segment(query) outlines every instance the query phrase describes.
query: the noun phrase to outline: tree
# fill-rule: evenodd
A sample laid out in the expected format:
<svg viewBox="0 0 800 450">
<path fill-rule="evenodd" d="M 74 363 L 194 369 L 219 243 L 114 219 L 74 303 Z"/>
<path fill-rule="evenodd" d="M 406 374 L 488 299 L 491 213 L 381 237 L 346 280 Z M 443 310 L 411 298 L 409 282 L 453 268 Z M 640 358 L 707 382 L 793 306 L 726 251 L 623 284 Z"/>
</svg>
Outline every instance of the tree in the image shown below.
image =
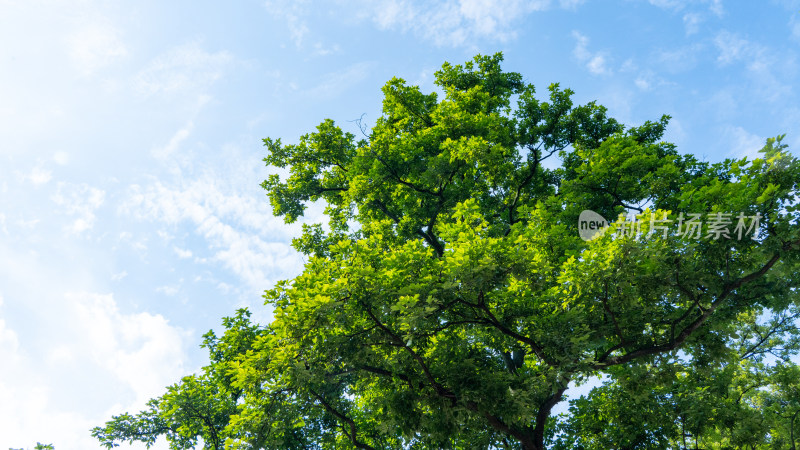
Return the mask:
<svg viewBox="0 0 800 450">
<path fill-rule="evenodd" d="M 51 444 L 44 444 L 37 442 L 36 446 L 33 448 L 36 450 L 54 450 L 54 446 Z M 25 450 L 23 449 L 17 449 L 9 448 L 9 450 Z"/>
<path fill-rule="evenodd" d="M 289 170 L 287 179 L 273 174 L 263 183 L 275 212 L 289 223 L 301 216 L 308 202 L 325 202 L 329 223 L 307 226 L 292 245 L 309 258 L 302 274 L 265 292 L 266 303 L 274 308 L 274 322 L 264 326 L 251 325 L 243 312 L 228 321 L 224 338 L 206 337 L 212 361 L 203 374 L 186 378 L 137 416 L 121 415 L 92 432 L 109 448 L 121 440 L 153 441 L 157 435 L 166 435 L 173 448 L 187 448 L 201 436 L 207 448 L 498 448 L 537 449 L 570 444 L 585 448 L 660 448 L 679 445 L 757 422 L 740 419 L 757 406 L 721 412 L 710 400 L 728 398 L 757 376 L 746 364 L 771 353 L 787 358 L 796 353 L 793 309 L 800 305 L 800 240 L 797 199 L 800 162 L 787 151 L 781 137 L 768 140 L 758 160 L 730 159 L 714 164 L 699 161 L 661 140 L 670 117 L 626 128 L 595 103 L 573 105 L 571 90 L 550 85 L 548 101 L 539 100 L 520 74 L 502 71 L 500 53 L 456 65 L 445 63 L 435 77 L 444 99 L 394 78 L 384 86 L 383 114 L 362 140 L 326 120 L 294 145 L 268 138 L 266 164 Z M 637 224 L 620 218 L 591 242 L 578 237 L 578 218 L 586 208 L 612 220 L 625 212 L 639 213 Z M 599 377 L 603 382 L 585 398 L 574 400 L 568 417 L 550 417 L 570 385 Z M 698 236 L 688 234 L 699 217 L 709 221 Z M 783 414 L 783 429 L 795 431 L 798 421 Z M 543 163 L 558 154 L 562 167 L 550 169 Z M 718 424 L 699 420 L 710 411 L 717 413 Z M 788 381 L 774 384 L 778 402 Z M 756 444 L 769 445 L 770 433 L 764 432 Z"/>
<path fill-rule="evenodd" d="M 226 318 L 222 321 L 226 331 L 223 337 L 219 338 L 211 331 L 205 334 L 202 346 L 208 349 L 210 364 L 203 368 L 203 373 L 184 377 L 180 382 L 168 387 L 166 392 L 162 397 L 148 401 L 148 409 L 135 416 L 126 413 L 118 416 L 104 428 L 98 427 L 92 430 L 92 435 L 109 448 L 116 446 L 116 442 L 139 441 L 151 447 L 159 436 L 165 436 L 173 449 L 193 449 L 201 438 L 206 448 L 223 449 L 225 429 L 237 411 L 237 403 L 242 395 L 242 390 L 232 386 L 232 377 L 228 372 L 228 365 L 249 350 L 261 330 L 249 321 L 250 313 L 241 308 L 233 318 Z"/>
</svg>

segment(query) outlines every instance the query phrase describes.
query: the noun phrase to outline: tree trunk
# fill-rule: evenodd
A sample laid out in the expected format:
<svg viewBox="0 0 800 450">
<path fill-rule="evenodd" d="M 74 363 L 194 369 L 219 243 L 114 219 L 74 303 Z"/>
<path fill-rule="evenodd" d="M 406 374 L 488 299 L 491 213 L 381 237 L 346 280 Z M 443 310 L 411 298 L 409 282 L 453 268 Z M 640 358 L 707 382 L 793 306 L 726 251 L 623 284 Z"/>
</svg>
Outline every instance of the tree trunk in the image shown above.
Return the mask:
<svg viewBox="0 0 800 450">
<path fill-rule="evenodd" d="M 536 423 L 533 433 L 533 440 L 531 450 L 545 450 L 544 437 L 545 426 L 553 407 L 562 400 L 564 392 L 565 392 L 570 379 L 566 379 L 563 381 L 564 387 L 560 388 L 541 405 L 537 414 Z M 523 448 L 528 449 L 523 442 Z"/>
</svg>

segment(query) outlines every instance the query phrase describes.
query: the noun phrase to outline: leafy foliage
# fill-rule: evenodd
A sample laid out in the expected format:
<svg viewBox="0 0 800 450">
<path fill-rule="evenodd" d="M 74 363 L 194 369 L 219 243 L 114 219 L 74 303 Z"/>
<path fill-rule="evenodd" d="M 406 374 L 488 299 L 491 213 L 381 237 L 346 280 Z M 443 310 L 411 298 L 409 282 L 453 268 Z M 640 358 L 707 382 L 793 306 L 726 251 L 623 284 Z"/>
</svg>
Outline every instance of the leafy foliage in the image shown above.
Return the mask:
<svg viewBox="0 0 800 450">
<path fill-rule="evenodd" d="M 797 199 L 800 163 L 777 138 L 768 141 L 759 160 L 730 159 L 713 165 L 678 153 L 674 145 L 661 141 L 669 117 L 626 128 L 595 103 L 573 105 L 570 90 L 551 84 L 546 102 L 518 74 L 502 72 L 500 54 L 457 65 L 445 64 L 435 77 L 444 99 L 394 78 L 384 86 L 383 114 L 363 140 L 326 120 L 294 145 L 268 138 L 266 164 L 289 170 L 285 180 L 274 174 L 263 183 L 276 214 L 295 222 L 309 202 L 325 202 L 329 223 L 306 227 L 293 246 L 310 257 L 302 274 L 265 292 L 266 303 L 274 308 L 274 321 L 263 328 L 250 323 L 246 310 L 227 320 L 224 337 L 205 336 L 212 363 L 200 374 L 184 378 L 140 414 L 119 416 L 93 432 L 107 448 L 126 440 L 150 443 L 163 434 L 174 449 L 191 448 L 201 437 L 206 448 L 410 448 L 656 448 L 710 445 L 716 448 L 793 446 L 798 425 L 797 367 L 789 359 L 797 354 L 800 266 Z M 614 235 L 622 221 L 601 237 L 585 243 L 577 236 L 577 218 L 587 208 L 613 219 L 627 211 L 639 212 L 643 225 L 665 215 L 677 223 L 681 212 L 706 214 L 740 213 L 761 218 L 761 227 L 745 239 L 688 238 L 677 234 Z M 569 385 L 598 378 L 603 381 L 586 396 L 572 401 L 569 414 L 551 418 L 553 407 L 564 399 Z M 564 164 L 555 170 L 544 163 L 557 154 Z"/>
<path fill-rule="evenodd" d="M 54 446 L 51 444 L 43 444 L 39 442 L 37 442 L 36 446 L 33 448 L 36 450 L 54 450 Z M 25 450 L 23 449 L 17 449 L 9 448 L 9 450 Z"/>
</svg>

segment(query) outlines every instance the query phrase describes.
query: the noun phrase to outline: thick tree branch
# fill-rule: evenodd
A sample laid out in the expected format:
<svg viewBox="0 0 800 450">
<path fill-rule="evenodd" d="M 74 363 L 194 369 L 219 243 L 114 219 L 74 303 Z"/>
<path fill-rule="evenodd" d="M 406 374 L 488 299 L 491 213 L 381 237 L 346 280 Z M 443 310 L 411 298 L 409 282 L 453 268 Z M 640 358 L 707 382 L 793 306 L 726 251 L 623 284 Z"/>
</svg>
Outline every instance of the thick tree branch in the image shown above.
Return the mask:
<svg viewBox="0 0 800 450">
<path fill-rule="evenodd" d="M 568 387 L 569 379 L 567 378 L 561 381 L 561 385 L 555 393 L 547 398 L 540 407 L 537 414 L 535 426 L 533 433 L 534 440 L 538 448 L 544 449 L 544 436 L 545 426 L 553 407 L 562 400 L 564 392 L 566 391 Z"/>
<path fill-rule="evenodd" d="M 441 242 L 434 236 L 425 232 L 420 227 L 414 231 L 418 236 L 422 237 L 425 242 L 432 248 L 439 257 L 444 256 L 444 248 Z M 394 222 L 398 225 L 400 222 L 400 217 L 390 212 L 387 206 L 382 202 L 375 200 L 370 203 L 376 207 Z"/>
<path fill-rule="evenodd" d="M 607 313 L 614 326 L 615 330 L 620 341 L 619 345 L 623 346 L 626 345 L 626 340 L 623 335 L 622 331 L 614 314 L 610 308 L 608 304 L 608 283 L 606 280 L 604 283 L 604 293 L 601 299 L 605 312 Z"/>
<path fill-rule="evenodd" d="M 482 290 L 479 294 L 479 307 L 485 312 L 490 323 L 493 326 L 502 333 L 528 345 L 534 353 L 544 362 L 551 366 L 555 366 L 557 363 L 546 355 L 543 348 L 536 342 L 532 339 L 518 333 L 501 323 L 490 310 L 483 300 L 483 294 Z"/>
<path fill-rule="evenodd" d="M 357 427 L 354 421 L 343 413 L 334 408 L 325 398 L 312 389 L 309 388 L 309 392 L 318 400 L 325 410 L 347 425 L 347 427 L 342 426 L 342 429 L 345 434 L 357 448 L 368 450 L 376 450 L 375 448 L 357 439 Z"/>
<path fill-rule="evenodd" d="M 411 347 L 407 345 L 399 335 L 395 333 L 379 320 L 371 309 L 366 304 L 360 303 L 363 309 L 374 323 L 389 336 L 396 345 L 406 350 L 417 363 L 428 381 L 429 385 L 441 396 L 449 399 L 455 402 L 455 396 L 453 392 L 443 386 L 435 379 L 428 366 L 424 361 Z"/>
<path fill-rule="evenodd" d="M 700 327 L 727 298 L 732 292 L 743 285 L 760 278 L 766 274 L 781 258 L 781 253 L 776 253 L 758 270 L 738 279 L 730 284 L 725 285 L 717 299 L 698 317 L 683 329 L 678 336 L 666 343 L 638 349 L 622 355 L 599 361 L 594 367 L 596 369 L 602 369 L 611 366 L 621 364 L 643 357 L 677 349 Z M 799 239 L 798 241 L 784 245 L 784 251 L 789 249 L 791 245 L 800 243 Z"/>
</svg>

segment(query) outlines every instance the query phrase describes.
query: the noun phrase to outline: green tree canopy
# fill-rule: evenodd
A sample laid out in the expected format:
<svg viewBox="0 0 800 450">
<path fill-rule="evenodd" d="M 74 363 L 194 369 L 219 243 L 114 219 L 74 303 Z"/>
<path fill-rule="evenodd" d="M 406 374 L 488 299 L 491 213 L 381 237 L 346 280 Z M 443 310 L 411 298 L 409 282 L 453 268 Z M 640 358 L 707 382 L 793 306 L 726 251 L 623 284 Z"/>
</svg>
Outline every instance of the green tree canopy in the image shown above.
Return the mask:
<svg viewBox="0 0 800 450">
<path fill-rule="evenodd" d="M 247 310 L 225 320 L 224 336 L 205 335 L 211 362 L 202 373 L 184 378 L 138 415 L 122 414 L 92 432 L 108 448 L 122 441 L 152 441 L 164 434 L 174 449 L 192 448 L 201 437 L 206 449 L 410 448 L 665 448 L 705 442 L 716 445 L 774 445 L 778 438 L 794 439 L 798 427 L 795 367 L 800 262 L 797 200 L 800 163 L 777 138 L 768 140 L 760 158 L 704 163 L 661 141 L 669 116 L 631 128 L 617 122 L 598 104 L 574 105 L 571 90 L 552 84 L 544 101 L 518 73 L 502 71 L 500 53 L 459 65 L 444 64 L 435 76 L 443 98 L 394 78 L 384 86 L 383 114 L 361 140 L 328 119 L 293 145 L 266 138 L 267 165 L 289 170 L 287 178 L 272 174 L 263 184 L 276 214 L 294 223 L 310 202 L 324 202 L 329 222 L 308 227 L 292 244 L 309 258 L 302 274 L 265 292 L 266 304 L 274 308 L 274 322 L 261 326 L 250 323 Z M 578 215 L 587 208 L 613 220 L 626 211 L 638 213 L 637 234 L 622 218 L 591 242 L 578 237 Z M 572 401 L 569 413 L 553 418 L 553 407 L 564 400 L 569 384 L 601 379 L 589 395 Z M 707 222 L 695 236 L 685 232 L 699 218 Z"/>
</svg>

